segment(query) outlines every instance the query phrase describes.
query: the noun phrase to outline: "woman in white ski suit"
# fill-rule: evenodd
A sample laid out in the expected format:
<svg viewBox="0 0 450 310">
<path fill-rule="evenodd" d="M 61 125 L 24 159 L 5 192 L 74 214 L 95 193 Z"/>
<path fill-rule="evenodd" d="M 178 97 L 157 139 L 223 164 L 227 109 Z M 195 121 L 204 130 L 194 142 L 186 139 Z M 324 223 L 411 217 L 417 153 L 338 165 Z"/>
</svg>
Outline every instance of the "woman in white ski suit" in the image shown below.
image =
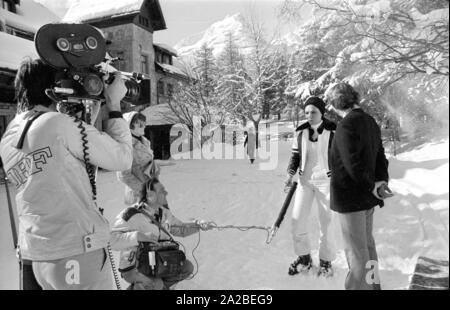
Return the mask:
<svg viewBox="0 0 450 310">
<path fill-rule="evenodd" d="M 309 217 L 314 198 L 317 202 L 320 227 L 320 242 L 319 249 L 320 267 L 319 274 L 327 276 L 332 275 L 331 263 L 335 258 L 335 248 L 331 239 L 329 227 L 332 219 L 332 212 L 329 206 L 330 179 L 331 173 L 328 160 L 331 143 L 336 125 L 323 117 L 325 110 L 325 104 L 319 97 L 309 97 L 305 103 L 305 114 L 308 120 L 296 129 L 297 134 L 294 139 L 288 170 L 288 177 L 286 183 L 287 188 L 292 185 L 292 179 L 298 170 L 300 184 L 297 189 L 292 216 L 292 234 L 295 254 L 299 257 L 291 264 L 288 274 L 292 275 L 309 270 L 312 266 L 312 260 L 310 255 L 311 249 L 308 231 Z"/>
</svg>

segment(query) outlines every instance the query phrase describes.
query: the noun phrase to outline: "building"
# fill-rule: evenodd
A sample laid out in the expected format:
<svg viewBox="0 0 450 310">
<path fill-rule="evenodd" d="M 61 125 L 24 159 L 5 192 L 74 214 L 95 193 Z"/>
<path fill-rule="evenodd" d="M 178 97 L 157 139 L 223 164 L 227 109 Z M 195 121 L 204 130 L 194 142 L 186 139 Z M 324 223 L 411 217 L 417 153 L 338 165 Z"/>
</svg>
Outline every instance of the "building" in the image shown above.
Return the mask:
<svg viewBox="0 0 450 310">
<path fill-rule="evenodd" d="M 157 105 L 147 108 L 141 112 L 146 116 L 148 125 L 146 129 L 146 134 L 151 141 L 153 146 L 153 150 L 156 158 L 161 159 L 167 159 L 171 157 L 170 148 L 170 144 L 176 137 L 171 137 L 170 133 L 173 125 L 179 122 L 177 118 L 173 113 L 169 106 L 172 100 L 177 87 L 182 83 L 188 80 L 186 74 L 175 65 L 177 54 L 175 50 L 164 44 L 158 43 L 154 43 L 155 57 L 155 63 L 157 90 Z"/>
<path fill-rule="evenodd" d="M 154 45 L 153 38 L 154 32 L 166 29 L 166 23 L 158 0 L 81 0 L 70 7 L 63 19 L 63 22 L 78 22 L 87 23 L 102 30 L 108 42 L 108 52 L 111 56 L 120 59 L 112 65 L 120 71 L 145 73 L 150 76 L 150 97 L 147 104 L 139 109 L 159 103 L 158 90 L 158 83 L 162 83 L 160 71 L 165 70 L 160 68 L 158 64 L 172 63 L 170 55 L 174 54 L 172 50 L 161 45 Z M 159 87 L 164 90 L 170 87 Z"/>
<path fill-rule="evenodd" d="M 32 0 L 0 0 L 1 4 L 0 9 L 0 105 L 0 138 L 3 134 L 7 125 L 12 119 L 16 112 L 16 107 L 14 89 L 14 79 L 18 68 L 22 60 L 26 57 L 38 58 L 33 41 L 35 34 L 40 27 L 45 24 L 59 21 L 60 19 L 48 9 Z"/>
<path fill-rule="evenodd" d="M 147 116 L 147 136 L 151 141 L 156 158 L 167 159 L 170 155 L 170 128 L 177 122 L 167 105 L 171 102 L 174 91 L 180 81 L 188 80 L 186 76 L 175 64 L 174 58 L 178 55 L 173 48 L 161 43 L 154 43 L 153 38 L 154 32 L 163 30 L 167 28 L 159 0 L 80 0 L 70 7 L 63 19 L 63 22 L 78 22 L 87 23 L 100 29 L 108 41 L 108 53 L 119 60 L 112 65 L 120 71 L 145 73 L 151 78 L 145 82 L 150 84 L 150 96 L 147 103 L 136 106 L 130 105 L 123 107 L 127 110 L 140 110 Z"/>
</svg>

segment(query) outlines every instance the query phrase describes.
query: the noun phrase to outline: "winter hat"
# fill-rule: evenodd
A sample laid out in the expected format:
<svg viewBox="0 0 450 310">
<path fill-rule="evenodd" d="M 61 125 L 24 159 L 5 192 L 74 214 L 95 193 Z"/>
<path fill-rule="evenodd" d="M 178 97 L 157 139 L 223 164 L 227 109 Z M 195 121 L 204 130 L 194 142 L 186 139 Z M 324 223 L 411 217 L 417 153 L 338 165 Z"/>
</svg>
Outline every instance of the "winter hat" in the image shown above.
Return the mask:
<svg viewBox="0 0 450 310">
<path fill-rule="evenodd" d="M 131 129 L 131 124 L 137 120 L 139 120 L 146 121 L 146 117 L 141 113 L 135 111 L 131 111 L 133 112 L 130 112 L 123 114 L 123 117 L 128 124 Z"/>
<path fill-rule="evenodd" d="M 326 113 L 325 112 L 326 108 L 325 107 L 326 105 L 324 101 L 318 97 L 314 96 L 310 96 L 306 101 L 304 106 L 305 110 L 308 105 L 312 105 L 314 106 L 321 112 L 322 116 Z"/>
<path fill-rule="evenodd" d="M 128 124 L 128 126 L 130 126 L 132 121 L 134 117 L 138 112 L 134 111 L 126 113 L 123 114 L 123 118 Z"/>
</svg>

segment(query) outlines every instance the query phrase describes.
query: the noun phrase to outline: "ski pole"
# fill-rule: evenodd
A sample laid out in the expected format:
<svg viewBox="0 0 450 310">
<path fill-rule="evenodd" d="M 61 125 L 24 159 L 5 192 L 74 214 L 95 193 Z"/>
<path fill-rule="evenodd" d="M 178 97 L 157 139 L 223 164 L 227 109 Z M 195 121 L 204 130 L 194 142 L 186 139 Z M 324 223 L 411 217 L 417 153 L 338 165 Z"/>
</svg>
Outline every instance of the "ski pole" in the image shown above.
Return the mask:
<svg viewBox="0 0 450 310">
<path fill-rule="evenodd" d="M 270 244 L 281 224 L 284 219 L 286 213 L 291 201 L 294 194 L 297 188 L 298 183 L 294 181 L 292 186 L 291 186 L 279 214 L 277 219 L 271 229 L 270 235 L 266 241 L 267 244 Z"/>
</svg>

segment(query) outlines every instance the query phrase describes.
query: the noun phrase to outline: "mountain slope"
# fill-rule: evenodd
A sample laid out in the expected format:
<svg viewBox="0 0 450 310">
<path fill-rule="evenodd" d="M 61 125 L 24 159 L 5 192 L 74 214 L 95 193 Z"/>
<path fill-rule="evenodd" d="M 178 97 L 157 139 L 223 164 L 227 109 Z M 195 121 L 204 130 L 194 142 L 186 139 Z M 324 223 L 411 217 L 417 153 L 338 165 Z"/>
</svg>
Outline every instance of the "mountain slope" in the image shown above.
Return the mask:
<svg viewBox="0 0 450 310">
<path fill-rule="evenodd" d="M 205 44 L 209 47 L 213 49 L 213 55 L 216 57 L 223 51 L 230 34 L 237 46 L 244 48 L 248 46 L 248 38 L 245 29 L 245 18 L 240 14 L 236 14 L 234 15 L 228 16 L 224 19 L 213 24 L 207 29 L 201 33 L 189 37 L 176 44 L 175 47 L 181 57 L 191 56 Z"/>
</svg>

